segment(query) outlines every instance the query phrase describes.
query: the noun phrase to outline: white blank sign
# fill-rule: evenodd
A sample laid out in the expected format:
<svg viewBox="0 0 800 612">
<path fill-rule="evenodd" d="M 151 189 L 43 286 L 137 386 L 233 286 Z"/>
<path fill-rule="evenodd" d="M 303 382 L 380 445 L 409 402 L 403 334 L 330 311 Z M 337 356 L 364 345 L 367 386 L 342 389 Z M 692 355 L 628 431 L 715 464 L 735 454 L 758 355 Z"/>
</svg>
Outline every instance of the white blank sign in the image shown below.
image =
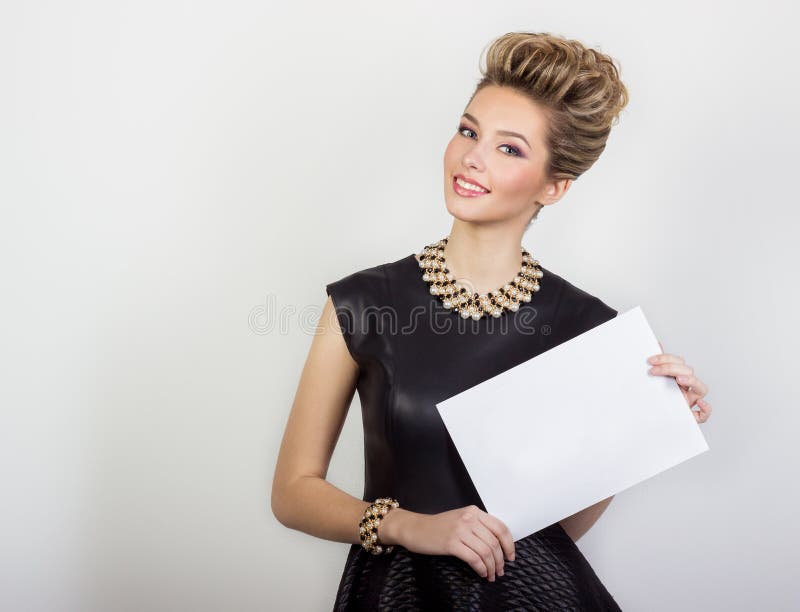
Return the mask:
<svg viewBox="0 0 800 612">
<path fill-rule="evenodd" d="M 673 376 L 651 375 L 647 358 L 662 351 L 639 305 L 598 326 L 488 380 L 437 404 L 438 410 L 489 514 L 496 516 L 509 526 L 515 541 L 710 449 Z"/>
</svg>

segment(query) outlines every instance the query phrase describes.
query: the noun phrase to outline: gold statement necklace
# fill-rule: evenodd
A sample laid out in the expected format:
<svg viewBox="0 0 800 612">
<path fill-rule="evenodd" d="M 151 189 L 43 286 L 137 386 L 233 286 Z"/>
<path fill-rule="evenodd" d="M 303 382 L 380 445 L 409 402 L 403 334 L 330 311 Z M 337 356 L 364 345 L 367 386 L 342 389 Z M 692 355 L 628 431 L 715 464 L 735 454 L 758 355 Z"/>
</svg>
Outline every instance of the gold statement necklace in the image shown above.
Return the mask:
<svg viewBox="0 0 800 612">
<path fill-rule="evenodd" d="M 429 290 L 432 295 L 438 296 L 444 307 L 458 313 L 464 318 L 481 319 L 485 313 L 497 318 L 508 310 L 516 312 L 522 301 L 531 302 L 533 292 L 539 291 L 540 287 L 538 280 L 544 276 L 537 260 L 533 259 L 525 248 L 521 247 L 522 258 L 520 271 L 510 282 L 488 294 L 480 294 L 468 291 L 465 287 L 456 285 L 455 280 L 445 265 L 444 248 L 448 241 L 448 236 L 425 247 L 419 255 L 419 267 L 424 270 L 422 277 L 429 286 Z"/>
</svg>

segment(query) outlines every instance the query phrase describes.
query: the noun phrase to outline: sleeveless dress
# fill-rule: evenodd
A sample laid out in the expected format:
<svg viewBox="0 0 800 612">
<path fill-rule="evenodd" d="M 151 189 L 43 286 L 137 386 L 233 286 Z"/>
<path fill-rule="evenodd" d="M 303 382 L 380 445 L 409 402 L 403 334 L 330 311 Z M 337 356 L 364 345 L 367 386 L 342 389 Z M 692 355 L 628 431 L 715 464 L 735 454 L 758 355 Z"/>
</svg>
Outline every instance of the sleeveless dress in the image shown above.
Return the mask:
<svg viewBox="0 0 800 612">
<path fill-rule="evenodd" d="M 364 501 L 372 502 L 379 497 L 395 497 L 406 510 L 433 514 L 473 504 L 487 511 L 436 409 L 435 404 L 525 361 L 616 316 L 617 311 L 541 265 L 540 289 L 515 312 L 507 311 L 497 319 L 486 315 L 480 320 L 465 319 L 444 307 L 438 297 L 430 294 L 414 253 L 398 260 L 358 271 L 327 285 L 348 350 L 359 365 L 357 389 L 362 408 L 365 458 Z M 366 610 L 621 610 L 569 535 L 558 522 L 515 542 L 515 561 L 504 563 L 505 574 L 490 582 L 457 556 L 416 554 L 399 545 L 389 554 L 371 555 L 357 543 L 350 546 L 333 607 L 337 611 Z M 536 402 L 535 392 L 523 400 Z"/>
</svg>

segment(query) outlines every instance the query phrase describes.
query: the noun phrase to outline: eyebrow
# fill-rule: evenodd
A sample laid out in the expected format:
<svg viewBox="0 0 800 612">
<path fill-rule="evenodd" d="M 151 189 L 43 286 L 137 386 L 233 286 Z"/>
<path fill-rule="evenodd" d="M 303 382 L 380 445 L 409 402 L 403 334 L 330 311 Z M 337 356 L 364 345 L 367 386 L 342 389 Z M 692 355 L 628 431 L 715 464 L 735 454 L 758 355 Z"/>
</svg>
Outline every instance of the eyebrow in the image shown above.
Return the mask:
<svg viewBox="0 0 800 612">
<path fill-rule="evenodd" d="M 531 149 L 533 149 L 527 139 L 523 135 L 516 132 L 505 130 L 497 130 L 497 133 L 501 135 L 510 136 L 518 138 L 525 142 L 527 146 Z M 468 113 L 464 113 L 461 115 L 474 123 L 480 128 L 480 122 L 472 115 Z"/>
</svg>

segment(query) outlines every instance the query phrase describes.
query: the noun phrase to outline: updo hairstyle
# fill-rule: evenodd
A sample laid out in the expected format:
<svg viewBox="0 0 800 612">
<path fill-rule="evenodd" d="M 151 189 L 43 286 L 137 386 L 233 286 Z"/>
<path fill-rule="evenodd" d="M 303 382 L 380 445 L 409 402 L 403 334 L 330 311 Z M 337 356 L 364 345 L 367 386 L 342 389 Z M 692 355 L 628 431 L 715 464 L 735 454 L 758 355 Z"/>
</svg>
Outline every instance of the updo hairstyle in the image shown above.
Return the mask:
<svg viewBox="0 0 800 612">
<path fill-rule="evenodd" d="M 489 85 L 508 87 L 528 97 L 543 110 L 547 118 L 546 139 L 548 159 L 546 166 L 549 180 L 576 179 L 593 165 L 603 151 L 612 126 L 618 124 L 618 116 L 628 102 L 628 92 L 619 75 L 620 71 L 612 58 L 579 42 L 549 33 L 509 32 L 492 41 L 481 58 L 480 69 L 482 76 L 469 100 L 479 91 Z M 532 217 L 531 222 L 538 217 L 541 204 Z"/>
</svg>

